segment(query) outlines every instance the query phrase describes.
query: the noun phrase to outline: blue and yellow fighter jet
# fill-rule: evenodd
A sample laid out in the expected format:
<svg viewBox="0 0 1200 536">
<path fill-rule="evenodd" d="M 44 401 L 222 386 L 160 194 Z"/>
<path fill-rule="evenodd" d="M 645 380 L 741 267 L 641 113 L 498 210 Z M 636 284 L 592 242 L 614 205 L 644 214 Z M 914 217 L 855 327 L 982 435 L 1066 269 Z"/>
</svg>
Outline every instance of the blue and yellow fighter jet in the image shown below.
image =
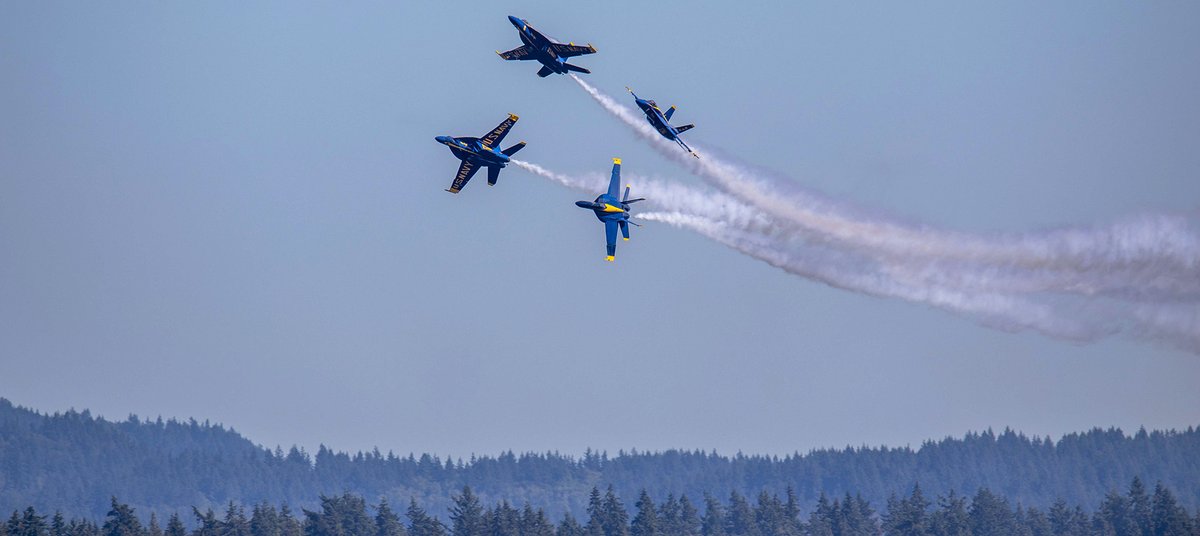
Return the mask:
<svg viewBox="0 0 1200 536">
<path fill-rule="evenodd" d="M 695 157 L 700 158 L 694 151 L 683 142 L 679 135 L 684 132 L 693 128 L 693 123 L 677 127 L 673 127 L 668 123 L 677 108 L 673 106 L 664 112 L 660 109 L 654 100 L 640 99 L 627 85 L 626 89 L 634 96 L 636 104 L 644 113 L 648 122 L 664 137 L 677 143 Z"/>
<path fill-rule="evenodd" d="M 495 185 L 501 168 L 505 167 L 513 154 L 525 147 L 526 142 L 522 141 L 501 151 L 497 147 L 518 119 L 518 115 L 510 114 L 505 120 L 483 138 L 465 137 L 437 136 L 435 140 L 448 146 L 453 154 L 462 161 L 451 187 L 445 191 L 452 193 L 458 193 L 481 167 L 488 167 L 488 185 Z"/>
<path fill-rule="evenodd" d="M 544 66 L 536 73 L 541 77 L 546 77 L 553 73 L 564 74 L 570 71 L 582 73 L 590 73 L 589 69 L 566 63 L 566 59 L 575 56 L 592 54 L 597 51 L 592 45 L 582 46 L 573 43 L 563 44 L 549 38 L 529 25 L 527 21 L 514 16 L 508 16 L 509 21 L 518 29 L 523 46 L 504 52 L 495 51 L 505 60 L 536 60 Z"/>
<path fill-rule="evenodd" d="M 620 192 L 620 175 L 621 159 L 614 158 L 611 178 L 607 192 L 597 197 L 593 202 L 579 201 L 575 203 L 578 207 L 593 210 L 597 218 L 605 224 L 607 255 L 605 260 L 613 262 L 615 258 L 616 240 L 618 226 L 625 241 L 629 240 L 629 224 L 638 225 L 630 220 L 630 205 L 645 198 L 629 199 L 630 189 L 627 185 L 622 199 L 617 199 Z"/>
</svg>

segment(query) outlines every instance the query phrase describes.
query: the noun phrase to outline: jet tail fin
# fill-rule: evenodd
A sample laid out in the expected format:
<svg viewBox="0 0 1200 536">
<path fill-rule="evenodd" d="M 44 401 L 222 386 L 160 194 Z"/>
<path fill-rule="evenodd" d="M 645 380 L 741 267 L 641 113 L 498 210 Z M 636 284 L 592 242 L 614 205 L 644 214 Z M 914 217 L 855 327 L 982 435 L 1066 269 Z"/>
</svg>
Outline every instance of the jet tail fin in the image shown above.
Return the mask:
<svg viewBox="0 0 1200 536">
<path fill-rule="evenodd" d="M 526 146 L 526 142 L 522 141 L 502 151 L 502 153 L 510 157 L 522 149 Z"/>
<path fill-rule="evenodd" d="M 585 68 L 574 65 L 567 63 L 562 64 L 566 69 L 570 71 L 577 72 L 585 74 L 590 74 L 591 71 Z"/>
<path fill-rule="evenodd" d="M 694 124 L 689 124 L 680 126 L 676 127 L 672 127 L 678 132 L 676 133 L 682 133 L 691 129 L 694 128 Z"/>
<path fill-rule="evenodd" d="M 488 166 L 488 184 L 493 187 L 496 184 L 501 168 L 498 166 Z"/>
<path fill-rule="evenodd" d="M 676 106 L 672 106 L 665 112 L 664 117 L 669 121 L 676 110 Z"/>
<path fill-rule="evenodd" d="M 554 72 L 551 68 L 544 66 L 537 72 L 538 76 L 543 78 L 548 76 Z"/>
</svg>

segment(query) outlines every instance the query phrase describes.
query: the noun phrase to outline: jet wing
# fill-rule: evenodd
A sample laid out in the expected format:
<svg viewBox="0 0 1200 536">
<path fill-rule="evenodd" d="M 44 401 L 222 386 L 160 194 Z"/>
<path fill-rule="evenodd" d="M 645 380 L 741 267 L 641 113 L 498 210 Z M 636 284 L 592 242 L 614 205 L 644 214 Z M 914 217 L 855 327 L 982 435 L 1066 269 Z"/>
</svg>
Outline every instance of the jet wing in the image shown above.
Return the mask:
<svg viewBox="0 0 1200 536">
<path fill-rule="evenodd" d="M 610 180 L 610 183 L 606 194 L 614 199 L 620 199 L 620 175 L 621 159 L 614 157 L 613 162 L 614 163 Z"/>
<path fill-rule="evenodd" d="M 463 159 L 457 174 L 449 190 L 450 193 L 458 193 L 468 182 L 479 169 L 480 167 Z"/>
<path fill-rule="evenodd" d="M 513 114 L 509 114 L 508 118 L 499 125 L 488 134 L 482 138 L 482 143 L 490 147 L 496 147 L 503 139 L 507 134 L 511 128 L 520 117 Z"/>
<path fill-rule="evenodd" d="M 615 221 L 605 221 L 606 243 L 606 251 L 607 255 L 606 260 L 612 261 L 615 257 L 616 240 L 618 229 L 618 223 Z"/>
<path fill-rule="evenodd" d="M 502 52 L 497 52 L 504 60 L 526 60 L 533 59 L 534 49 L 530 45 L 526 45 L 501 53 Z"/>
<path fill-rule="evenodd" d="M 592 45 L 580 46 L 580 45 L 556 43 L 551 45 L 551 49 L 558 57 L 565 58 L 596 53 L 597 51 Z"/>
</svg>

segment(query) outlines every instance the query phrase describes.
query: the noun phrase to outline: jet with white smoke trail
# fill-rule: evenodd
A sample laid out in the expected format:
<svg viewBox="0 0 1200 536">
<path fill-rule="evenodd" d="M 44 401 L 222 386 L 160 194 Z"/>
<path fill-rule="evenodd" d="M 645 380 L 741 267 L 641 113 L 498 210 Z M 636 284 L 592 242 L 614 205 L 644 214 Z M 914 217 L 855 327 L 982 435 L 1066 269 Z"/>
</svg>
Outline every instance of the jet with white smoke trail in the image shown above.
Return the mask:
<svg viewBox="0 0 1200 536">
<path fill-rule="evenodd" d="M 606 192 L 601 194 L 593 201 L 576 201 L 576 206 L 587 209 L 592 210 L 599 221 L 605 225 L 606 241 L 606 261 L 615 261 L 616 241 L 618 228 L 625 242 L 630 240 L 629 225 L 639 225 L 630 219 L 631 204 L 646 200 L 642 198 L 629 199 L 631 187 L 626 185 L 623 198 L 619 198 L 621 182 L 621 158 L 614 158 L 610 180 Z"/>
<path fill-rule="evenodd" d="M 1067 228 L 1027 233 L 973 234 L 907 223 L 843 203 L 803 189 L 784 177 L 742 162 L 711 149 L 700 148 L 703 159 L 689 158 L 661 137 L 634 112 L 576 77 L 575 81 L 604 108 L 663 155 L 718 189 L 717 193 L 684 188 L 671 197 L 651 196 L 661 210 L 641 217 L 689 229 L 788 272 L 848 290 L 921 303 L 970 316 L 989 326 L 1015 331 L 1030 329 L 1058 338 L 1087 342 L 1118 333 L 1169 344 L 1200 354 L 1200 234 L 1195 215 L 1147 215 L 1103 226 Z M 721 201 L 700 200 L 711 195 L 720 196 Z"/>
<path fill-rule="evenodd" d="M 655 101 L 640 98 L 627 85 L 626 88 L 635 99 L 635 103 L 645 115 L 647 121 L 663 138 L 675 142 L 695 157 L 700 158 L 679 136 L 684 132 L 694 128 L 693 124 L 682 125 L 677 127 L 670 124 L 670 120 L 677 108 L 672 106 L 664 112 L 660 109 Z"/>
</svg>

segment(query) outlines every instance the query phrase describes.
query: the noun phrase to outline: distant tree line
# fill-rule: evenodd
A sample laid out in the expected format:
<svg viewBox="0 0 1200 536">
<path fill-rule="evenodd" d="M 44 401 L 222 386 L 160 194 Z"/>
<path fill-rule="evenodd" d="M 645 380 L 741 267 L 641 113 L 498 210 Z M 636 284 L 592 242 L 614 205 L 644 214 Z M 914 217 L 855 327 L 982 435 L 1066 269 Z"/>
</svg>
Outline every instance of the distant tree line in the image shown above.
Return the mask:
<svg viewBox="0 0 1200 536">
<path fill-rule="evenodd" d="M 924 443 L 919 448 L 855 447 L 816 450 L 780 457 L 673 450 L 661 452 L 620 451 L 613 456 L 589 450 L 581 456 L 533 453 L 451 459 L 429 454 L 403 456 L 378 450 L 348 454 L 321 447 L 313 455 L 298 447 L 269 449 L 257 446 L 233 430 L 205 422 L 131 418 L 119 423 L 93 417 L 87 410 L 46 415 L 15 406 L 0 397 L 0 513 L 31 504 L 75 518 L 99 518 L 112 508 L 106 498 L 115 495 L 143 514 L 165 514 L 192 507 L 221 510 L 228 504 L 290 504 L 294 508 L 320 508 L 317 496 L 346 492 L 407 504 L 412 497 L 431 511 L 446 512 L 454 505 L 450 498 L 467 486 L 485 503 L 529 504 L 557 519 L 568 512 L 580 520 L 589 517 L 589 490 L 609 488 L 622 497 L 639 497 L 642 489 L 659 505 L 671 497 L 699 499 L 709 490 L 730 490 L 753 499 L 763 490 L 779 494 L 790 488 L 799 504 L 819 507 L 822 494 L 841 500 L 848 491 L 875 505 L 884 505 L 892 494 L 906 495 L 915 482 L 931 497 L 947 496 L 951 490 L 971 496 L 984 487 L 1014 503 L 1047 511 L 1060 498 L 1070 504 L 1101 505 L 1110 489 L 1123 489 L 1135 476 L 1177 491 L 1176 500 L 1190 511 L 1200 506 L 1200 430 L 1137 432 L 1129 436 L 1116 428 L 1069 434 L 1056 441 L 1010 431 L 973 433 Z"/>
<path fill-rule="evenodd" d="M 230 502 L 220 517 L 211 509 L 192 508 L 191 530 L 176 512 L 170 515 L 164 528 L 153 512 L 145 524 L 130 506 L 112 498 L 111 507 L 102 523 L 79 518 L 68 521 L 58 512 L 49 519 L 31 507 L 13 513 L 7 522 L 0 525 L 1 536 L 884 536 L 1200 536 L 1200 511 L 1193 519 L 1161 482 L 1150 493 L 1136 477 L 1125 494 L 1110 491 L 1092 514 L 1058 499 L 1047 510 L 1010 504 L 1008 500 L 983 487 L 969 499 L 951 492 L 931 502 L 917 485 L 904 497 L 891 496 L 880 515 L 859 493 L 830 500 L 822 494 L 807 516 L 803 516 L 795 491 L 789 488 L 783 498 L 761 491 L 753 501 L 734 490 L 725 503 L 706 493 L 699 508 L 685 495 L 668 497 L 658 504 L 642 489 L 631 513 L 611 486 L 603 493 L 593 487 L 587 499 L 587 521 L 581 522 L 568 512 L 555 522 L 543 510 L 526 503 L 519 509 L 506 500 L 486 506 L 468 485 L 451 497 L 445 522 L 430 514 L 411 498 L 403 519 L 384 498 L 371 507 L 358 495 L 320 496 L 318 508 L 302 510 L 297 517 L 285 503 L 278 508 L 266 502 L 254 505 L 248 515 L 244 506 Z"/>
</svg>

